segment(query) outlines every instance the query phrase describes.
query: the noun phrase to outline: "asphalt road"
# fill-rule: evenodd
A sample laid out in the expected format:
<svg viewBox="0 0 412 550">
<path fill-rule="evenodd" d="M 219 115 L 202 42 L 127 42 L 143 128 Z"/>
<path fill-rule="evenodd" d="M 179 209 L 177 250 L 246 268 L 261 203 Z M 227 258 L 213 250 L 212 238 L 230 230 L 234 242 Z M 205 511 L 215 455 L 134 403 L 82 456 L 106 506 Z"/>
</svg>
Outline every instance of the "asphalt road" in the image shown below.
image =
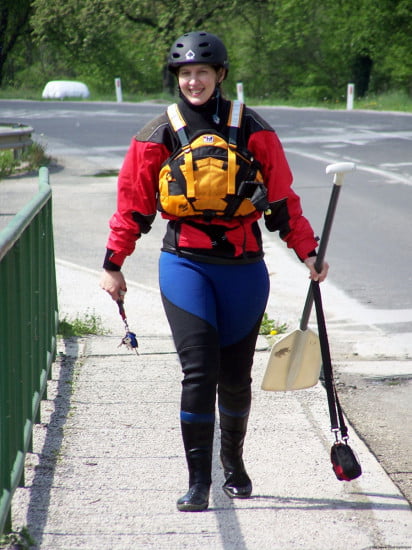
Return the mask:
<svg viewBox="0 0 412 550">
<path fill-rule="evenodd" d="M 295 187 L 302 199 L 304 211 L 317 232 L 321 233 L 332 184 L 331 179 L 325 175 L 325 167 L 332 162 L 355 161 L 358 171 L 347 175 L 340 197 L 327 255 L 331 268 L 329 279 L 343 294 L 353 317 L 358 310 L 365 316 L 353 330 L 346 323 L 331 326 L 339 331 L 337 339 L 342 349 L 333 350 L 339 372 L 340 396 L 349 419 L 408 499 L 412 501 L 411 454 L 411 407 L 410 402 L 411 374 L 412 302 L 410 266 L 412 254 L 410 209 L 412 205 L 412 116 L 386 113 L 291 109 L 265 107 L 257 109 L 276 129 L 285 148 L 295 179 Z M 115 207 L 116 185 L 114 177 L 94 177 L 100 172 L 119 169 L 131 137 L 146 122 L 165 109 L 165 105 L 61 102 L 0 101 L 0 122 L 22 122 L 34 126 L 36 137 L 58 161 L 51 171 L 51 180 L 54 187 L 54 221 L 56 254 L 58 258 L 92 269 L 100 269 L 108 230 L 108 220 Z M 128 259 L 124 272 L 146 286 L 157 287 L 157 257 L 164 225 L 157 219 L 150 235 L 139 243 L 139 253 Z M 367 358 L 379 358 L 386 367 L 385 375 L 367 374 Z M 353 341 L 369 346 L 353 354 Z M 339 311 L 340 304 L 330 304 L 342 318 L 348 313 Z M 13 178 L 14 185 L 25 187 L 20 178 Z M 18 200 L 26 201 L 25 193 L 18 193 Z M 72 174 L 72 179 L 59 177 L 66 172 Z M 4 213 L 3 199 L 0 209 Z"/>
<path fill-rule="evenodd" d="M 295 189 L 301 195 L 304 211 L 320 235 L 332 184 L 325 174 L 325 166 L 330 163 L 350 160 L 357 164 L 357 171 L 347 176 L 341 196 L 328 251 L 331 279 L 353 298 L 374 308 L 391 310 L 410 309 L 412 322 L 412 304 L 410 260 L 412 252 L 410 209 L 412 205 L 412 116 L 399 114 L 262 107 L 257 109 L 275 128 L 285 148 L 295 179 Z M 56 157 L 70 155 L 95 158 L 97 167 L 100 161 L 102 169 L 118 169 L 131 138 L 146 122 L 164 110 L 164 105 L 69 102 L 0 101 L 0 122 L 15 121 L 32 125 L 39 140 L 47 146 L 48 151 Z M 65 253 L 70 254 L 68 245 Z"/>
</svg>

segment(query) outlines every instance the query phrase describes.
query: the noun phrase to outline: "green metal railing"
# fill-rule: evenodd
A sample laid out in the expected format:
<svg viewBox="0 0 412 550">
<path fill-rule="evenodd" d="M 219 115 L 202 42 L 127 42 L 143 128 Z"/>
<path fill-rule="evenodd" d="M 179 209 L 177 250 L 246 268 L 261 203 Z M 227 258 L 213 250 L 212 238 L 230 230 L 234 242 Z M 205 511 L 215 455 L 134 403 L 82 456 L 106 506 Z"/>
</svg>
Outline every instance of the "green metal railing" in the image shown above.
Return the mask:
<svg viewBox="0 0 412 550">
<path fill-rule="evenodd" d="M 51 191 L 47 167 L 39 170 L 39 190 L 35 197 L 24 207 L 0 233 L 0 533 L 11 531 L 11 501 L 16 488 L 24 485 L 24 462 L 26 453 L 32 449 L 32 434 L 33 424 L 40 421 L 40 401 L 46 397 L 47 381 L 51 375 L 51 367 L 56 355 L 56 337 L 58 322 L 57 297 L 53 236 Z"/>
</svg>

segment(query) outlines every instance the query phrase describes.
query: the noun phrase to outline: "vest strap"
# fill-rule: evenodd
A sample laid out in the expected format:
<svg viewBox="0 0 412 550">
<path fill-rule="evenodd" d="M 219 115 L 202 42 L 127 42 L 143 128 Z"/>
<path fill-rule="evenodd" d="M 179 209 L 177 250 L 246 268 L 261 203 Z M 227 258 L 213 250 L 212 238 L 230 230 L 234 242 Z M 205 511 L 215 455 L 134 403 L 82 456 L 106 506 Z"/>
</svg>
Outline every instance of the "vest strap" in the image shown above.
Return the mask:
<svg viewBox="0 0 412 550">
<path fill-rule="evenodd" d="M 178 105 L 175 103 L 168 107 L 167 113 L 172 126 L 178 137 L 185 154 L 186 183 L 187 187 L 187 198 L 195 198 L 195 183 L 193 169 L 193 160 L 192 151 L 190 147 L 190 144 L 186 130 L 186 123 L 180 112 Z"/>
</svg>

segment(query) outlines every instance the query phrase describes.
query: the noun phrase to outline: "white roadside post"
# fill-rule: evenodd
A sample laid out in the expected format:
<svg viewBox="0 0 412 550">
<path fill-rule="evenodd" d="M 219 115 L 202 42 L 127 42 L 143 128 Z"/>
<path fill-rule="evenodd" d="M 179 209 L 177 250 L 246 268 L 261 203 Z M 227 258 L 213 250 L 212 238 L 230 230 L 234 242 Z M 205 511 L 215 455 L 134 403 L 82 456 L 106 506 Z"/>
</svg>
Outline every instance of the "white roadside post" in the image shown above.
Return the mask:
<svg viewBox="0 0 412 550">
<path fill-rule="evenodd" d="M 355 86 L 353 83 L 349 83 L 347 86 L 347 110 L 351 110 L 353 109 L 354 99 L 354 92 Z"/>
<path fill-rule="evenodd" d="M 122 101 L 122 96 L 121 79 L 119 78 L 115 78 L 115 84 L 116 98 L 118 103 L 121 103 Z"/>
<path fill-rule="evenodd" d="M 243 103 L 244 101 L 243 84 L 242 82 L 238 82 L 236 85 L 237 91 L 237 100 Z"/>
</svg>

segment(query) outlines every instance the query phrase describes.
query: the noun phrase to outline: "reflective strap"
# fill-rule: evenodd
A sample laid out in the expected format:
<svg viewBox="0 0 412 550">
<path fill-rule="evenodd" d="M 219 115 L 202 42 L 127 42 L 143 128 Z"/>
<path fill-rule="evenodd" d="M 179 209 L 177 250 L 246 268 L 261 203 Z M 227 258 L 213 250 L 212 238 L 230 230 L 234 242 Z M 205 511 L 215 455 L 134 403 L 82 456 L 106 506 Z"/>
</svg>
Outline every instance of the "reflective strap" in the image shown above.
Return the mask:
<svg viewBox="0 0 412 550">
<path fill-rule="evenodd" d="M 236 100 L 232 102 L 232 104 L 228 121 L 228 126 L 232 126 L 238 128 L 240 127 L 240 123 L 243 111 L 243 107 L 244 105 L 243 103 L 237 100 Z"/>
<path fill-rule="evenodd" d="M 176 103 L 175 103 L 167 107 L 167 113 L 174 130 L 177 132 L 180 129 L 186 126 L 186 124 L 183 118 L 180 113 L 180 112 Z"/>
<path fill-rule="evenodd" d="M 237 134 L 240 127 L 243 112 L 244 104 L 237 100 L 232 102 L 229 114 L 227 125 L 229 128 L 229 143 L 235 146 L 237 145 Z"/>
<path fill-rule="evenodd" d="M 240 126 L 243 112 L 243 103 L 237 100 L 232 102 L 227 124 L 229 128 L 228 164 L 228 182 L 227 193 L 233 195 L 236 191 L 236 155 L 235 153 L 237 145 L 237 133 Z"/>
<path fill-rule="evenodd" d="M 185 128 L 186 128 L 186 123 L 182 116 L 176 103 L 171 105 L 167 109 L 167 114 L 174 130 L 177 134 L 183 148 L 189 146 L 189 142 Z"/>
</svg>

